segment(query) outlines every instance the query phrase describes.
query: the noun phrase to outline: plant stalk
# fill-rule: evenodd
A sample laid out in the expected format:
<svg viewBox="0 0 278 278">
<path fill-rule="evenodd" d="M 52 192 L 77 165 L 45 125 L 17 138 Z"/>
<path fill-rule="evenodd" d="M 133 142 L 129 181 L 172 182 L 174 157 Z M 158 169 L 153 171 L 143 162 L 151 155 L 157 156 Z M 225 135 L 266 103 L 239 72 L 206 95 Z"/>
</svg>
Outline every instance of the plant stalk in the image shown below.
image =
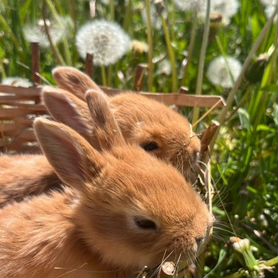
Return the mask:
<svg viewBox="0 0 278 278">
<path fill-rule="evenodd" d="M 205 23 L 203 35 L 202 39 L 202 43 L 198 68 L 198 72 L 196 88 L 195 94 L 197 95 L 201 95 L 202 93 L 202 86 L 203 82 L 204 68 L 206 53 L 208 42 L 210 26 L 210 9 L 211 1 L 207 0 L 207 5 Z M 196 122 L 199 116 L 199 108 L 195 107 L 193 111 L 193 122 Z"/>
<path fill-rule="evenodd" d="M 168 54 L 169 57 L 172 70 L 172 91 L 175 92 L 177 91 L 177 73 L 176 62 L 175 53 L 173 48 L 171 44 L 171 41 L 169 29 L 165 18 L 163 15 L 161 17 L 163 30 L 164 32 L 165 38 Z"/>
<path fill-rule="evenodd" d="M 150 0 L 146 0 L 145 3 L 146 7 L 147 23 L 147 31 L 148 49 L 148 81 L 147 79 L 148 89 L 150 91 L 152 91 L 153 81 L 153 73 L 154 69 L 153 60 L 153 33 L 151 15 L 151 2 Z"/>
<path fill-rule="evenodd" d="M 270 30 L 275 16 L 276 16 L 277 12 L 277 6 L 276 8 L 272 15 L 267 22 L 264 27 L 256 41 L 253 45 L 243 65 L 242 70 L 233 87 L 230 91 L 226 102 L 226 106 L 223 108 L 219 117 L 219 126 L 215 133 L 215 134 L 211 141 L 210 146 L 210 150 L 212 150 L 218 135 L 221 127 L 224 123 L 226 119 L 227 114 L 230 109 L 232 105 L 237 92 L 239 91 L 240 86 L 242 83 L 244 79 L 244 77 L 247 71 L 253 60 L 253 59 L 264 40 L 267 36 Z"/>
</svg>

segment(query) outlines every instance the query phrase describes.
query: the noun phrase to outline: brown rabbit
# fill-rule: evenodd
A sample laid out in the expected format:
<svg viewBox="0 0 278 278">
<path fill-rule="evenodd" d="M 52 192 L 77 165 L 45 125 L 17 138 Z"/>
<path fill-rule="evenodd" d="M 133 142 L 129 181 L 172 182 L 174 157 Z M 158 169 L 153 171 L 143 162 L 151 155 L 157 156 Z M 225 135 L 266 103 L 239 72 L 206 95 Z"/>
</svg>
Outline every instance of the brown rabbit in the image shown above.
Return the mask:
<svg viewBox="0 0 278 278">
<path fill-rule="evenodd" d="M 160 158 L 169 162 L 182 172 L 188 181 L 193 182 L 196 180 L 197 172 L 197 165 L 200 149 L 200 141 L 193 132 L 189 123 L 185 118 L 158 102 L 139 95 L 129 93 L 127 94 L 121 94 L 110 98 L 106 97 L 122 132 L 126 140 L 137 144 L 147 151 Z M 85 92 L 89 87 L 96 91 L 102 92 L 100 88 L 86 75 L 75 69 L 70 67 L 58 67 L 52 72 L 59 86 L 72 91 L 72 93 L 65 90 L 46 87 L 43 94 L 43 100 L 49 112 L 53 118 L 71 127 L 88 140 L 94 147 L 98 149 L 97 140 L 89 141 L 92 124 L 87 106 L 83 99 Z M 30 171 L 28 165 L 24 168 L 26 158 L 21 156 L 22 165 L 16 175 L 9 175 L 9 184 L 4 177 L 7 177 L 6 170 L 1 170 L 2 174 L 2 179 L 0 176 L 0 206 L 14 199 L 18 200 L 30 194 L 36 194 L 54 187 L 58 182 L 58 180 L 53 179 L 54 171 L 48 166 L 42 175 L 41 164 L 45 163 L 45 159 L 42 157 L 43 162 L 35 165 Z M 3 155 L 0 159 L 0 170 L 6 161 L 12 158 Z M 20 171 L 23 171 L 22 178 L 19 180 Z M 11 173 L 16 171 L 13 169 L 7 169 Z M 29 155 L 27 159 L 33 159 Z M 49 171 L 49 177 L 47 177 L 47 171 Z M 36 155 L 35 159 L 37 162 L 38 158 Z"/>
<path fill-rule="evenodd" d="M 187 119 L 176 112 L 170 109 L 163 104 L 145 97 L 141 95 L 132 93 L 125 93 L 110 97 L 109 102 L 122 133 L 127 140 L 138 144 L 147 151 L 162 159 L 170 162 L 183 173 L 185 177 L 191 181 L 195 181 L 196 177 L 196 163 L 199 157 L 200 149 L 200 140 L 192 130 L 191 126 Z M 53 75 L 59 87 L 68 91 L 80 98 L 84 99 L 85 92 L 89 89 L 93 89 L 97 91 L 102 91 L 95 82 L 94 82 L 85 74 L 72 67 L 58 67 L 53 70 Z"/>
<path fill-rule="evenodd" d="M 153 267 L 159 265 L 165 256 L 171 260 L 182 256 L 186 261 L 194 257 L 205 240 L 212 224 L 212 217 L 198 195 L 174 167 L 148 154 L 136 145 L 125 143 L 106 101 L 101 94 L 95 93 L 87 96 L 93 120 L 97 125 L 93 132 L 95 138 L 102 138 L 99 143 L 102 152 L 96 151 L 84 138 L 67 126 L 44 119 L 37 119 L 34 124 L 36 135 L 45 155 L 59 177 L 67 187 L 61 192 L 53 192 L 51 196 L 41 194 L 26 201 L 7 206 L 0 210 L 0 277 L 113 277 L 120 276 L 134 277 L 145 266 Z"/>
<path fill-rule="evenodd" d="M 40 155 L 0 155 L 0 208 L 5 204 L 11 200 L 20 201 L 25 197 L 31 195 L 36 194 L 40 194 L 48 190 L 55 189 L 59 187 L 61 183 L 57 177 L 56 173 L 54 172 L 52 167 L 44 156 Z"/>
</svg>

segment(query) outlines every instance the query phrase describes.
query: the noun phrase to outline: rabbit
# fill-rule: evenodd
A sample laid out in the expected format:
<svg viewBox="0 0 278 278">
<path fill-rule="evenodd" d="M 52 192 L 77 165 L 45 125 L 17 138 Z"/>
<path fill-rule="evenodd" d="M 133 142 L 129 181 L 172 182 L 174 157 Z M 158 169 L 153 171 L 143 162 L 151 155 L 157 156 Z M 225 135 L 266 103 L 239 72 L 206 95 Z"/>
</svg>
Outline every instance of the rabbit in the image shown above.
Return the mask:
<svg viewBox="0 0 278 278">
<path fill-rule="evenodd" d="M 159 158 L 167 161 L 173 164 L 178 170 L 182 172 L 187 180 L 192 183 L 195 181 L 198 173 L 198 163 L 200 151 L 200 140 L 193 131 L 187 119 L 160 103 L 140 95 L 129 93 L 124 93 L 113 97 L 104 96 L 109 103 L 120 128 L 127 141 L 136 143 L 142 147 L 143 149 Z M 43 100 L 49 112 L 53 118 L 70 126 L 88 140 L 91 125 L 89 111 L 84 99 L 85 91 L 89 88 L 93 88 L 89 90 L 103 93 L 101 89 L 86 75 L 75 69 L 70 67 L 59 67 L 53 70 L 53 75 L 61 89 L 45 87 L 43 94 Z M 30 176 L 28 176 L 28 167 L 22 167 L 23 174 L 22 179 L 18 179 L 19 171 L 17 171 L 18 175 L 10 175 L 10 180 L 8 184 L 6 180 L 0 178 L 0 207 L 4 205 L 11 200 L 20 199 L 31 194 L 39 194 L 50 187 L 54 189 L 52 176 L 55 175 L 53 170 L 48 167 L 51 182 L 49 185 L 42 181 L 40 164 L 36 164 L 38 169 L 30 172 Z M 0 159 L 0 168 L 7 158 L 3 155 Z M 94 147 L 98 149 L 96 139 L 95 142 L 90 142 Z M 56 179 L 55 186 L 59 187 L 57 177 Z M 30 155 L 27 159 L 33 159 Z M 22 163 L 26 159 L 22 157 Z M 4 171 L 3 176 L 7 176 Z M 37 172 L 37 177 L 33 174 Z M 13 193 L 9 197 L 9 192 Z M 35 156 L 36 161 L 39 158 Z M 19 188 L 17 194 L 17 185 Z"/>
<path fill-rule="evenodd" d="M 92 119 L 96 124 L 92 136 L 99 139 L 100 152 L 78 133 L 66 125 L 42 118 L 36 119 L 34 123 L 35 133 L 44 154 L 63 183 L 67 185 L 62 192 L 53 191 L 51 195 L 41 194 L 19 203 L 8 205 L 0 210 L 0 277 L 135 277 L 144 266 L 154 267 L 160 264 L 164 258 L 173 259 L 180 257 L 189 262 L 206 242 L 213 223 L 213 217 L 209 212 L 205 204 L 177 169 L 168 163 L 149 154 L 136 144 L 126 143 L 106 100 L 101 93 L 87 93 L 87 98 Z"/>
<path fill-rule="evenodd" d="M 0 208 L 12 199 L 18 202 L 23 200 L 27 196 L 34 194 L 40 194 L 49 190 L 56 189 L 59 187 L 61 182 L 57 178 L 57 176 L 53 170 L 52 166 L 50 165 L 45 157 L 41 155 L 0 155 L 0 186 L 1 184 L 0 193 Z"/>
<path fill-rule="evenodd" d="M 138 94 L 130 93 L 122 93 L 109 98 L 109 100 L 112 110 L 120 128 L 125 138 L 140 145 L 142 148 L 158 157 L 170 162 L 181 171 L 188 180 L 192 182 L 196 180 L 196 163 L 200 156 L 201 143 L 197 135 L 193 132 L 190 124 L 187 119 L 163 104 Z M 85 74 L 74 68 L 61 66 L 56 68 L 51 72 L 59 87 L 68 91 L 80 98 L 84 100 L 85 93 L 88 89 L 92 89 L 96 91 L 102 91 L 98 85 Z"/>
</svg>

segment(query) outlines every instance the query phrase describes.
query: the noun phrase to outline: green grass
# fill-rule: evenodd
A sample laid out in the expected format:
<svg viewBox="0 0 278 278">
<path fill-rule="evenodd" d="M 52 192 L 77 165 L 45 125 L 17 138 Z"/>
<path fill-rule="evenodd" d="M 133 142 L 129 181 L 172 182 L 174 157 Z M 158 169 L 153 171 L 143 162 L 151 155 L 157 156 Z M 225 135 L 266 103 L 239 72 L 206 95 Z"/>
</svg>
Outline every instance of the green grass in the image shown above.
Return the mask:
<svg viewBox="0 0 278 278">
<path fill-rule="evenodd" d="M 277 148 L 278 105 L 277 101 L 278 83 L 277 22 L 272 27 L 256 53 L 238 90 L 236 90 L 232 105 L 227 112 L 212 155 L 212 172 L 217 193 L 214 202 L 214 213 L 221 228 L 215 230 L 215 236 L 203 257 L 199 261 L 199 277 L 257 277 L 263 273 L 267 277 L 278 277 L 277 267 L 272 272 L 263 270 L 260 262 L 269 260 L 277 256 L 278 229 Z M 144 84 L 146 90 L 169 92 L 185 84 L 193 94 L 196 89 L 199 62 L 204 25 L 200 24 L 196 25 L 195 42 L 184 77 L 184 52 L 188 50 L 192 36 L 193 15 L 178 11 L 171 3 L 167 6 L 168 14 L 162 21 L 162 28 L 158 31 L 142 21 L 141 12 L 150 1 L 110 1 L 109 6 L 97 1 L 97 18 L 113 19 L 121 25 L 132 38 L 151 44 L 149 53 L 130 52 L 116 64 L 102 69 L 106 76 L 108 85 L 119 88 L 133 88 L 135 67 L 140 63 L 150 64 L 151 58 L 158 62 L 165 57 L 176 67 L 170 74 L 159 75 L 159 62 L 155 63 Z M 2 77 L 17 76 L 31 78 L 31 49 L 29 43 L 24 40 L 22 29 L 24 25 L 42 18 L 42 10 L 49 17 L 69 15 L 73 21 L 73 27 L 68 37 L 57 46 L 57 50 L 65 63 L 84 70 L 84 63 L 79 56 L 75 46 L 75 35 L 80 26 L 91 19 L 88 7 L 88 1 L 60 0 L 34 1 L 0 0 L 0 73 Z M 236 57 L 243 63 L 267 21 L 263 7 L 258 0 L 253 1 L 241 0 L 239 11 L 228 26 L 223 27 L 216 23 L 211 25 L 205 60 L 205 72 L 211 59 L 223 54 Z M 59 62 L 51 49 L 42 50 L 41 65 L 43 78 L 52 84 L 51 71 Z M 250 240 L 255 261 L 248 261 L 249 249 L 240 253 L 233 249 L 228 239 L 233 235 Z M 214 85 L 204 76 L 201 89 L 203 95 L 217 94 L 227 98 L 230 91 Z M 218 113 L 211 113 L 196 129 L 201 130 L 214 120 L 218 120 Z M 98 84 L 102 84 L 103 78 L 100 68 L 95 68 L 94 78 Z M 259 55 L 265 53 L 269 54 L 267 59 L 258 59 Z M 187 116 L 192 119 L 192 111 L 186 110 Z M 277 258 L 268 264 L 277 266 Z M 200 116 L 206 111 L 200 110 Z"/>
</svg>

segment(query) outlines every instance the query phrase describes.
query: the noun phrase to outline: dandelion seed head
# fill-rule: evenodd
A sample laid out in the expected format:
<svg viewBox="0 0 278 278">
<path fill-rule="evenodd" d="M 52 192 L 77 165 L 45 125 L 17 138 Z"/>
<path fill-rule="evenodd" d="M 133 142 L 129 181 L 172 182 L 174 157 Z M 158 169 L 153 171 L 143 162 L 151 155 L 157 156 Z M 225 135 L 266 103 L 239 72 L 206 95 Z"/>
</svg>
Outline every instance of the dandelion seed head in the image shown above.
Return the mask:
<svg viewBox="0 0 278 278">
<path fill-rule="evenodd" d="M 275 6 L 276 3 L 277 5 L 277 0 L 260 0 L 263 5 L 266 6 L 271 6 L 269 5 L 274 6 Z"/>
<path fill-rule="evenodd" d="M 48 29 L 49 33 L 49 34 L 54 45 L 58 43 L 65 37 L 69 34 L 69 30 L 71 29 L 73 25 L 72 21 L 70 17 L 58 17 L 55 21 L 51 21 L 47 19 L 46 21 L 46 25 Z M 35 42 L 39 43 L 40 46 L 44 48 L 48 48 L 50 45 L 49 40 L 47 36 L 43 20 L 39 19 L 35 25 L 28 24 L 23 27 L 23 32 L 25 39 L 29 42 Z"/>
<path fill-rule="evenodd" d="M 9 85 L 19 87 L 24 87 L 26 88 L 31 87 L 33 86 L 32 82 L 27 79 L 19 77 L 8 77 L 4 79 L 3 79 L 1 83 L 4 85 Z"/>
<path fill-rule="evenodd" d="M 228 0 L 230 1 L 224 0 L 211 0 L 210 14 L 218 14 L 222 16 L 222 22 L 226 25 L 230 23 L 230 19 L 236 14 L 239 8 L 239 4 L 238 0 Z M 207 1 L 205 1 L 204 5 L 203 5 L 198 13 L 198 17 L 201 18 L 205 18 L 207 6 Z"/>
<path fill-rule="evenodd" d="M 241 71 L 242 66 L 240 62 L 236 59 L 232 57 L 225 57 L 221 56 L 216 58 L 209 64 L 207 72 L 207 76 L 210 81 L 215 85 L 217 85 L 221 86 L 225 88 L 230 88 L 233 86 L 234 82 L 238 77 Z"/>
<path fill-rule="evenodd" d="M 270 18 L 278 5 L 278 1 L 276 0 L 261 0 L 261 2 L 265 7 L 265 13 L 268 19 L 269 18 Z M 277 14 L 274 19 L 276 22 L 277 20 Z"/>
<path fill-rule="evenodd" d="M 169 61 L 170 60 L 165 59 L 161 61 L 158 66 L 158 74 L 170 75 L 172 71 L 171 64 Z"/>
<path fill-rule="evenodd" d="M 238 10 L 239 6 L 239 4 L 238 0 L 211 0 L 210 7 L 210 13 L 211 15 L 215 14 L 219 14 L 222 16 L 223 22 L 224 24 L 228 24 L 230 22 L 230 18 L 236 14 Z M 175 5 L 176 3 L 177 8 L 183 11 L 196 11 L 198 16 L 203 21 L 206 15 L 207 4 L 207 0 L 175 0 Z"/>
<path fill-rule="evenodd" d="M 198 11 L 206 4 L 206 0 L 174 0 L 175 4 L 179 10 L 186 11 Z"/>
<path fill-rule="evenodd" d="M 153 28 L 158 30 L 162 28 L 162 23 L 160 17 L 155 10 L 155 8 L 152 4 L 150 7 L 151 8 L 150 10 L 151 20 Z M 142 17 L 144 23 L 147 24 L 147 16 L 146 9 L 144 8 L 141 13 Z"/>
<path fill-rule="evenodd" d="M 131 47 L 131 41 L 129 37 L 122 29 L 117 23 L 111 22 L 104 20 L 96 20 L 91 22 L 84 25 L 78 32 L 76 38 L 76 45 L 79 53 L 82 58 L 85 59 L 87 53 L 93 54 L 94 58 L 93 60 L 95 65 L 106 65 L 113 64 L 118 61 L 121 57 L 129 51 Z"/>
</svg>

